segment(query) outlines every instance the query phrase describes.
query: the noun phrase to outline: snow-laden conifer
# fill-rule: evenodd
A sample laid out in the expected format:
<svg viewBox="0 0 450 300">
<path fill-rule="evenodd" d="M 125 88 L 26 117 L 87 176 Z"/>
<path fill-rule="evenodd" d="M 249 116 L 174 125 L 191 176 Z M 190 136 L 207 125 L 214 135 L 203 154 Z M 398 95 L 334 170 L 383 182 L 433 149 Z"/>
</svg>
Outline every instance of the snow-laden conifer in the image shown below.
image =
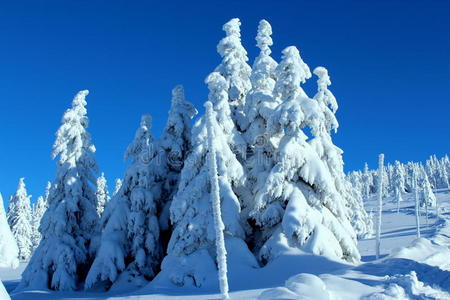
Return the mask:
<svg viewBox="0 0 450 300">
<path fill-rule="evenodd" d="M 429 207 L 434 207 L 436 204 L 436 197 L 433 192 L 432 188 L 427 175 L 424 169 L 422 168 L 421 168 L 418 186 L 419 185 L 420 188 L 419 197 L 420 207 L 424 207 L 428 210 Z"/>
<path fill-rule="evenodd" d="M 41 234 L 39 231 L 41 220 L 47 208 L 47 204 L 44 198 L 45 197 L 39 196 L 36 202 L 33 206 L 32 215 L 32 227 L 33 233 L 32 238 L 33 250 L 37 248 L 41 240 Z"/>
<path fill-rule="evenodd" d="M 103 172 L 102 172 L 100 177 L 97 178 L 96 185 L 96 197 L 97 201 L 96 204 L 96 208 L 97 214 L 101 217 L 103 213 L 105 207 L 107 203 L 110 199 L 107 183 L 106 179 Z"/>
<path fill-rule="evenodd" d="M 20 178 L 16 193 L 9 198 L 10 205 L 10 209 L 8 212 L 8 222 L 17 243 L 19 250 L 19 260 L 28 260 L 33 249 L 33 245 L 32 238 L 33 234 L 32 221 L 32 214 L 30 201 L 31 195 L 28 196 L 24 181 L 24 178 Z"/>
<path fill-rule="evenodd" d="M 215 71 L 220 73 L 227 80 L 227 89 L 228 99 L 231 108 L 233 121 L 240 127 L 246 127 L 246 120 L 243 113 L 245 102 L 245 98 L 247 93 L 251 88 L 250 76 L 251 72 L 251 68 L 246 61 L 248 61 L 247 52 L 241 43 L 240 22 L 239 18 L 234 18 L 222 26 L 227 36 L 221 40 L 217 46 L 217 50 L 222 58 L 221 64 L 216 67 Z"/>
<path fill-rule="evenodd" d="M 4 207 L 3 198 L 0 192 L 0 267 L 5 268 L 16 268 L 19 263 L 18 255 L 19 257 L 19 250 L 15 239 L 10 229 L 7 219 Z"/>
<path fill-rule="evenodd" d="M 416 230 L 416 238 L 420 238 L 421 233 L 420 228 L 420 217 L 419 219 L 420 213 L 420 197 L 419 193 L 418 174 L 418 166 L 414 165 L 414 171 L 412 175 L 413 188 L 415 204 L 415 210 Z"/>
<path fill-rule="evenodd" d="M 53 183 L 48 200 L 48 207 L 41 221 L 40 231 L 42 238 L 22 276 L 22 281 L 17 289 L 30 288 L 49 288 L 57 290 L 75 290 L 83 280 L 91 260 L 89 253 L 91 239 L 95 233 L 98 223 L 98 217 L 96 212 L 95 179 L 94 175 L 97 171 L 97 166 L 94 155 L 96 150 L 87 131 L 88 122 L 85 98 L 89 91 L 85 90 L 80 92 L 74 97 L 71 108 L 66 111 L 62 118 L 62 124 L 56 134 L 56 140 L 53 146 L 52 158 L 58 158 L 57 165 L 56 179 Z"/>
<path fill-rule="evenodd" d="M 218 276 L 220 289 L 223 299 L 229 299 L 228 290 L 229 292 L 227 273 L 226 248 L 225 247 L 224 231 L 225 227 L 222 218 L 220 193 L 219 180 L 218 176 L 217 163 L 214 129 L 214 117 L 212 109 L 212 102 L 206 102 L 205 105 L 206 111 L 207 145 L 210 180 L 211 196 L 211 201 L 214 219 L 215 235 L 216 258 L 218 269 Z"/>
<path fill-rule="evenodd" d="M 257 192 L 262 189 L 269 171 L 273 166 L 273 160 L 272 156 L 279 141 L 279 137 L 275 136 L 270 136 L 267 132 L 267 124 L 270 117 L 279 103 L 273 96 L 273 91 L 276 80 L 275 70 L 278 65 L 270 55 L 271 52 L 270 47 L 273 43 L 271 37 L 272 29 L 269 23 L 265 20 L 261 20 L 259 24 L 256 40 L 260 53 L 254 62 L 250 78 L 252 84 L 252 88 L 247 95 L 245 105 L 245 114 L 248 121 L 243 135 L 247 144 L 247 153 L 245 166 L 247 167 L 247 186 L 250 191 L 248 199 L 243 200 L 243 204 L 246 208 L 250 206 Z"/>
<path fill-rule="evenodd" d="M 393 176 L 392 180 L 393 180 L 392 184 L 394 188 L 394 192 L 395 200 L 397 203 L 397 213 L 399 212 L 400 204 L 401 201 L 403 201 L 402 197 L 402 193 L 406 192 L 405 191 L 405 184 L 404 186 L 405 178 L 405 173 L 404 169 L 402 165 L 399 161 L 395 161 Z"/>
<path fill-rule="evenodd" d="M 198 113 L 192 104 L 185 99 L 184 89 L 182 85 L 178 85 L 172 91 L 171 106 L 168 115 L 168 119 L 163 132 L 158 142 L 158 152 L 160 164 L 159 168 L 162 170 L 162 188 L 161 197 L 159 200 L 160 211 L 159 218 L 161 230 L 166 231 L 170 230 L 169 210 L 172 199 L 177 190 L 180 173 L 183 167 L 187 154 L 191 148 L 190 134 L 191 132 L 191 120 Z"/>
<path fill-rule="evenodd" d="M 377 218 L 376 227 L 376 258 L 377 260 L 380 256 L 381 233 L 382 210 L 383 204 L 383 188 L 384 182 L 383 178 L 384 168 L 384 154 L 380 154 L 379 156 L 378 167 L 378 174 L 377 201 Z"/>
<path fill-rule="evenodd" d="M 270 118 L 268 132 L 274 134 L 283 134 L 275 155 L 275 164 L 268 176 L 263 189 L 256 195 L 255 202 L 251 215 L 257 225 L 261 230 L 261 236 L 256 242 L 256 249 L 260 249 L 259 258 L 264 264 L 276 257 L 289 247 L 297 248 L 333 258 L 340 258 L 352 262 L 358 262 L 360 257 L 356 245 L 356 235 L 347 217 L 345 201 L 337 191 L 331 175 L 328 169 L 322 161 L 313 147 L 307 141 L 307 137 L 301 129 L 307 126 L 314 132 L 323 119 L 322 112 L 317 102 L 307 97 L 299 84 L 311 76 L 308 66 L 301 60 L 298 50 L 294 47 L 288 47 L 283 52 L 283 59 L 277 67 L 277 82 L 275 88 L 275 95 L 282 101 Z"/>
<path fill-rule="evenodd" d="M 118 192 L 120 189 L 122 185 L 122 179 L 118 178 L 116 178 L 115 181 L 115 185 L 113 193 L 113 196 L 115 196 Z"/>
<path fill-rule="evenodd" d="M 173 232 L 168 247 L 168 254 L 164 259 L 161 268 L 160 278 L 167 278 L 176 285 L 199 286 L 211 284 L 210 273 L 217 269 L 214 260 L 216 234 L 211 201 L 211 194 L 210 173 L 208 161 L 208 141 L 206 117 L 202 116 L 196 123 L 192 130 L 192 150 L 185 162 L 181 174 L 178 191 L 173 200 L 170 208 L 171 220 L 174 225 Z M 207 77 L 206 82 L 210 90 L 209 97 L 214 109 L 211 128 L 216 149 L 217 171 L 223 223 L 225 227 L 225 241 L 228 252 L 228 257 L 239 256 L 252 257 L 244 241 L 245 235 L 240 215 L 240 204 L 235 191 L 244 184 L 244 170 L 231 149 L 229 144 L 232 134 L 229 130 L 228 123 L 230 112 L 226 98 L 226 91 L 227 81 L 218 73 L 214 72 Z M 253 259 L 253 265 L 257 263 Z"/>
<path fill-rule="evenodd" d="M 151 133 L 151 123 L 152 119 L 150 115 L 143 115 L 139 127 L 136 132 L 135 137 L 128 147 L 125 153 L 125 160 L 130 160 L 131 162 L 126 171 L 121 187 L 117 193 L 108 203 L 103 213 L 101 221 L 102 234 L 99 247 L 94 261 L 86 279 L 85 288 L 90 288 L 103 281 L 107 287 L 119 280 L 119 275 L 125 281 L 131 281 L 138 286 L 142 285 L 154 277 L 159 267 L 160 260 L 162 255 L 160 239 L 160 232 L 157 214 L 157 205 L 156 200 L 160 197 L 161 189 L 160 184 L 157 183 L 159 176 L 156 172 L 160 163 L 157 159 L 157 153 Z"/>
<path fill-rule="evenodd" d="M 314 97 L 318 104 L 320 110 L 322 119 L 318 121 L 317 127 L 312 130 L 314 137 L 309 143 L 315 150 L 328 169 L 333 179 L 337 191 L 345 200 L 347 209 L 348 217 L 358 237 L 362 238 L 371 234 L 372 228 L 368 226 L 371 222 L 362 202 L 362 198 L 357 190 L 346 180 L 344 170 L 344 164 L 342 156 L 343 151 L 334 144 L 331 137 L 331 131 L 336 132 L 339 125 L 335 116 L 338 106 L 336 99 L 328 87 L 331 83 L 327 69 L 323 67 L 316 67 L 313 72 L 318 78 L 318 91 Z"/>
<path fill-rule="evenodd" d="M 367 161 L 364 166 L 362 180 L 364 184 L 363 190 L 364 194 L 363 194 L 365 199 L 368 199 L 370 195 L 371 185 L 372 187 L 373 182 L 371 174 L 368 168 L 368 166 Z"/>
</svg>

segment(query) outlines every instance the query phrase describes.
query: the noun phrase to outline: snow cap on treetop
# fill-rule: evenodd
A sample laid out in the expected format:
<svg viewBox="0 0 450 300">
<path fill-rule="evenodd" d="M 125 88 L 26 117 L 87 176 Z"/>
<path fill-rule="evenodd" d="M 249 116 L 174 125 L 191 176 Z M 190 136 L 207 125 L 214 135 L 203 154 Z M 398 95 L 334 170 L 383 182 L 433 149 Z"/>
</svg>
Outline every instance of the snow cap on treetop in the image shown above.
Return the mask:
<svg viewBox="0 0 450 300">
<path fill-rule="evenodd" d="M 294 82 L 298 82 L 298 84 L 307 82 L 305 81 L 311 77 L 311 73 L 309 68 L 307 64 L 303 62 L 302 58 L 300 57 L 300 53 L 298 49 L 294 46 L 287 46 L 282 52 L 283 56 L 283 60 L 288 64 L 293 64 L 298 65 L 299 69 L 300 72 L 294 72 L 294 75 L 298 78 L 295 78 Z"/>
<path fill-rule="evenodd" d="M 145 114 L 141 116 L 141 127 L 145 127 L 144 126 L 149 130 L 151 129 L 152 123 L 152 116 L 149 114 Z"/>
<path fill-rule="evenodd" d="M 82 106 L 86 105 L 88 103 L 85 101 L 85 97 L 89 94 L 89 90 L 82 90 L 77 93 L 72 102 L 72 105 L 73 107 L 81 105 Z"/>
<path fill-rule="evenodd" d="M 318 84 L 321 87 L 325 88 L 331 84 L 330 78 L 328 74 L 328 70 L 325 67 L 319 66 L 315 68 L 313 72 L 315 75 L 319 77 Z"/>
<path fill-rule="evenodd" d="M 213 106 L 211 102 L 210 101 L 206 101 L 204 104 L 204 106 L 208 112 L 209 109 L 212 109 Z"/>
<path fill-rule="evenodd" d="M 214 91 L 218 91 L 226 89 L 228 86 L 226 79 L 218 72 L 213 72 L 209 74 L 205 80 L 205 82 L 208 86 L 209 90 Z"/>
<path fill-rule="evenodd" d="M 271 51 L 269 47 L 273 45 L 273 41 L 271 37 L 272 32 L 272 28 L 270 24 L 270 23 L 263 19 L 259 22 L 259 23 L 257 35 L 255 39 L 256 39 L 257 43 L 257 47 L 266 55 L 270 55 Z"/>
<path fill-rule="evenodd" d="M 234 18 L 232 19 L 223 25 L 223 30 L 226 32 L 227 36 L 235 35 L 239 37 L 240 37 L 240 27 L 241 23 L 239 19 L 240 18 Z"/>
<path fill-rule="evenodd" d="M 184 89 L 183 85 L 176 85 L 172 90 L 172 102 L 178 104 L 178 103 L 182 103 L 185 99 L 184 94 Z"/>
</svg>

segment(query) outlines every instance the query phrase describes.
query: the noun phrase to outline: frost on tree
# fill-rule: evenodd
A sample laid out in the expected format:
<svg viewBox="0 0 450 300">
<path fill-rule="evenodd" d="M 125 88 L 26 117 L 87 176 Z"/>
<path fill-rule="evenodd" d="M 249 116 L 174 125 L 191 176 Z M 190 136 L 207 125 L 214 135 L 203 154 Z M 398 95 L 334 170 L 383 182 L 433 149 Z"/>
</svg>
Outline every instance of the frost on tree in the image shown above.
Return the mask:
<svg viewBox="0 0 450 300">
<path fill-rule="evenodd" d="M 348 217 L 359 238 L 366 237 L 372 233 L 371 221 L 365 210 L 360 193 L 346 180 L 344 170 L 344 164 L 342 156 L 343 152 L 341 149 L 334 145 L 331 136 L 331 131 L 337 132 L 339 124 L 335 116 L 338 106 L 336 98 L 328 88 L 331 83 L 327 70 L 323 67 L 316 67 L 313 72 L 318 78 L 318 91 L 314 97 L 318 104 L 320 111 L 321 109 L 320 119 L 311 123 L 312 128 L 312 132 L 314 136 L 309 143 L 314 148 L 332 176 L 337 191 L 344 199 L 346 204 Z"/>
<path fill-rule="evenodd" d="M 32 228 L 33 232 L 32 237 L 33 250 L 37 248 L 41 240 L 41 233 L 39 232 L 39 228 L 41 221 L 42 218 L 47 208 L 47 204 L 44 198 L 45 197 L 39 196 L 36 203 L 33 205 L 32 222 Z"/>
<path fill-rule="evenodd" d="M 226 37 L 221 40 L 217 46 L 217 52 L 222 56 L 222 61 L 220 65 L 216 67 L 215 71 L 218 72 L 226 79 L 230 105 L 232 112 L 232 117 L 235 124 L 241 128 L 246 126 L 246 120 L 243 113 L 245 102 L 245 97 L 247 93 L 251 88 L 250 76 L 251 72 L 251 67 L 247 64 L 248 59 L 246 49 L 241 45 L 240 21 L 237 17 L 230 20 L 230 21 L 223 25 L 223 29 L 226 33 Z"/>
<path fill-rule="evenodd" d="M 25 187 L 24 178 L 20 178 L 16 193 L 10 197 L 9 202 L 10 202 L 8 214 L 8 222 L 17 243 L 19 251 L 19 260 L 27 260 L 30 256 L 33 249 L 32 236 L 33 234 L 31 208 L 30 201 L 31 195 L 28 195 Z"/>
<path fill-rule="evenodd" d="M 132 161 L 127 169 L 120 190 L 108 203 L 103 214 L 101 221 L 102 234 L 100 244 L 96 257 L 88 274 L 85 284 L 85 288 L 90 288 L 98 284 L 102 284 L 107 288 L 120 279 L 132 282 L 136 285 L 142 285 L 154 277 L 158 269 L 162 254 L 159 235 L 160 231 L 157 216 L 157 205 L 156 201 L 159 197 L 161 192 L 160 186 L 157 182 L 159 177 L 157 172 L 159 164 L 155 147 L 151 133 L 151 115 L 144 115 L 141 119 L 140 126 L 136 132 L 135 137 L 128 147 L 125 154 L 125 160 Z"/>
<path fill-rule="evenodd" d="M 171 218 L 174 228 L 168 247 L 168 253 L 161 266 L 160 278 L 166 278 L 174 284 L 181 286 L 194 286 L 199 287 L 210 284 L 214 278 L 210 278 L 211 273 L 217 272 L 215 262 L 215 231 L 211 200 L 210 172 L 208 162 L 208 156 L 207 125 L 205 115 L 196 122 L 192 130 L 192 150 L 185 162 L 181 175 L 178 191 L 173 200 L 170 210 Z M 213 103 L 214 111 L 210 130 L 214 137 L 217 161 L 222 217 L 225 228 L 225 240 L 227 247 L 228 257 L 242 256 L 247 258 L 252 266 L 256 265 L 244 241 L 245 235 L 240 215 L 240 203 L 235 190 L 244 184 L 244 172 L 243 168 L 232 151 L 229 144 L 231 132 L 229 132 L 226 121 L 230 116 L 225 90 L 227 84 L 224 78 L 219 74 L 214 72 L 206 80 L 210 91 L 209 100 Z M 214 280 L 212 284 L 217 284 Z"/>
<path fill-rule="evenodd" d="M 425 170 L 421 164 L 419 164 L 418 169 L 418 175 L 417 182 L 418 180 L 419 199 L 419 203 L 421 207 L 425 207 L 428 211 L 428 207 L 435 207 L 436 205 L 436 198 L 434 194 L 428 177 L 425 171 Z"/>
<path fill-rule="evenodd" d="M 110 199 L 109 193 L 108 191 L 107 182 L 103 172 L 102 172 L 100 177 L 97 179 L 96 184 L 96 200 L 97 198 L 96 206 L 96 210 L 99 217 L 101 217 L 103 213 L 106 204 Z"/>
<path fill-rule="evenodd" d="M 395 200 L 397 203 L 397 212 L 399 212 L 400 202 L 403 201 L 402 195 L 405 191 L 405 184 L 404 186 L 405 178 L 405 171 L 402 165 L 399 161 L 395 161 L 394 170 L 392 179 L 392 183 L 394 188 L 394 192 Z"/>
<path fill-rule="evenodd" d="M 210 179 L 211 195 L 211 201 L 214 219 L 216 254 L 216 258 L 218 269 L 218 277 L 221 294 L 224 299 L 229 299 L 229 292 L 227 272 L 227 260 L 226 256 L 227 252 L 225 246 L 224 231 L 225 227 L 222 218 L 219 180 L 217 166 L 216 148 L 214 130 L 214 117 L 212 109 L 212 103 L 208 101 L 205 104 L 206 109 L 207 145 Z"/>
<path fill-rule="evenodd" d="M 19 263 L 18 255 L 19 257 L 19 250 L 15 239 L 10 229 L 7 219 L 4 207 L 3 198 L 0 193 L 0 267 L 5 268 L 16 268 Z"/>
<path fill-rule="evenodd" d="M 197 111 L 192 104 L 185 100 L 184 87 L 178 84 L 172 91 L 172 95 L 171 106 L 169 111 L 167 123 L 161 136 L 158 142 L 158 153 L 161 171 L 163 173 L 161 197 L 159 204 L 160 217 L 159 218 L 161 230 L 164 231 L 164 235 L 168 235 L 170 230 L 169 210 L 172 198 L 176 192 L 179 180 L 180 173 L 183 167 L 187 154 L 191 147 L 190 135 L 191 131 L 191 127 L 190 123 L 192 119 L 197 113 Z M 164 241 L 164 249 L 166 244 Z"/>
<path fill-rule="evenodd" d="M 116 178 L 115 183 L 115 187 L 113 192 L 113 196 L 115 196 L 119 191 L 122 185 L 122 180 L 120 178 Z"/>
<path fill-rule="evenodd" d="M 278 65 L 270 55 L 271 53 L 270 47 L 273 43 L 271 36 L 272 32 L 271 25 L 265 20 L 261 20 L 259 24 L 257 38 L 256 36 L 257 45 L 260 50 L 258 57 L 254 60 L 251 77 L 252 88 L 247 95 L 245 103 L 245 115 L 248 121 L 244 131 L 243 136 L 247 144 L 247 153 L 245 165 L 247 169 L 247 185 L 250 190 L 248 197 L 243 201 L 244 211 L 250 207 L 256 193 L 263 188 L 266 177 L 273 166 L 273 160 L 272 156 L 279 141 L 279 136 L 269 136 L 267 133 L 267 126 L 269 118 L 279 103 L 273 96 L 273 91 L 276 80 L 275 70 Z"/>
<path fill-rule="evenodd" d="M 269 132 L 283 134 L 275 156 L 275 164 L 268 176 L 264 188 L 256 195 L 255 206 L 251 215 L 262 232 L 260 239 L 256 242 L 259 249 L 259 259 L 264 263 L 270 261 L 291 247 L 336 259 L 343 259 L 350 262 L 357 262 L 360 258 L 356 245 L 356 235 L 346 215 L 345 201 L 336 189 L 333 179 L 328 169 L 315 150 L 307 141 L 307 137 L 301 129 L 307 126 L 315 131 L 323 118 L 323 113 L 317 102 L 307 97 L 300 84 L 306 81 L 311 75 L 308 66 L 301 60 L 298 50 L 294 47 L 288 47 L 283 52 L 283 59 L 277 67 L 277 81 L 274 93 L 283 102 L 276 109 L 269 122 Z"/>
<path fill-rule="evenodd" d="M 66 111 L 62 118 L 62 124 L 56 134 L 56 140 L 53 146 L 53 159 L 58 158 L 57 165 L 56 179 L 53 183 L 48 200 L 48 207 L 41 221 L 40 231 L 42 238 L 39 246 L 35 251 L 27 267 L 22 275 L 22 281 L 17 289 L 32 288 L 47 288 L 66 291 L 76 289 L 83 280 L 92 259 L 89 254 L 89 250 L 92 236 L 95 234 L 98 223 L 98 217 L 96 212 L 95 179 L 94 175 L 97 171 L 97 165 L 95 159 L 95 148 L 91 141 L 91 137 L 87 130 L 88 122 L 85 98 L 89 91 L 81 91 L 74 97 L 71 108 Z"/>
</svg>

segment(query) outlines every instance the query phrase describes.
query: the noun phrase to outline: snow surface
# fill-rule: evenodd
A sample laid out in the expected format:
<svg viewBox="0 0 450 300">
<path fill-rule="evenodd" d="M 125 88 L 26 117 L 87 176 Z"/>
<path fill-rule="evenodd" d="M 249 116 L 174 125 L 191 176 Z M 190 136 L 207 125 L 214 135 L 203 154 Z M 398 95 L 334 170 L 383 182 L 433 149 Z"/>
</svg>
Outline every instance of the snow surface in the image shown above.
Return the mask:
<svg viewBox="0 0 450 300">
<path fill-rule="evenodd" d="M 359 241 L 358 246 L 363 262 L 356 266 L 330 260 L 324 257 L 293 251 L 277 258 L 265 267 L 260 269 L 250 268 L 241 262 L 247 257 L 228 257 L 230 294 L 231 299 L 388 299 L 450 299 L 450 189 L 435 190 L 440 209 L 439 218 L 431 211 L 427 224 L 424 210 L 421 211 L 421 238 L 416 240 L 414 196 L 410 193 L 404 195 L 397 214 L 397 203 L 391 199 L 385 199 L 383 209 L 382 233 L 381 238 L 380 259 L 375 261 L 375 238 Z M 26 267 L 23 263 L 15 270 L 0 267 L 0 277 L 13 300 L 30 299 L 133 299 L 220 299 L 218 285 L 214 288 L 164 287 L 153 282 L 141 290 L 116 290 L 103 293 L 36 291 L 30 290 L 17 293 L 12 292 L 19 281 L 21 271 Z M 366 210 L 371 211 L 378 205 L 374 194 L 366 203 Z M 231 240 L 226 240 L 227 249 L 237 247 Z M 217 278 L 217 274 L 212 272 L 211 277 Z"/>
</svg>

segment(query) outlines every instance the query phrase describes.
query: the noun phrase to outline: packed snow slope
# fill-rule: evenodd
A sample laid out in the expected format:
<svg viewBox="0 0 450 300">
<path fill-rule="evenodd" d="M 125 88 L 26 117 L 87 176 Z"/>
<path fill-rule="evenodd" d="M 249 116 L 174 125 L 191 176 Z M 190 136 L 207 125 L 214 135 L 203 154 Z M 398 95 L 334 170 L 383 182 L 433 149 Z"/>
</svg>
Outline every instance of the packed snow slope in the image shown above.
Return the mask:
<svg viewBox="0 0 450 300">
<path fill-rule="evenodd" d="M 356 266 L 301 252 L 286 252 L 263 268 L 248 268 L 246 261 L 251 258 L 244 256 L 229 257 L 229 282 L 231 299 L 418 299 L 450 299 L 450 189 L 435 191 L 439 207 L 439 214 L 437 218 L 435 209 L 429 209 L 428 224 L 424 210 L 420 218 L 422 238 L 416 239 L 414 200 L 411 194 L 405 194 L 398 214 L 396 203 L 390 198 L 384 199 L 382 225 L 381 258 L 375 261 L 375 240 L 371 238 L 358 242 L 363 262 Z M 219 299 L 218 282 L 215 287 L 189 289 L 159 284 L 166 281 L 156 277 L 154 281 L 141 290 L 133 290 L 125 284 L 106 293 L 100 292 L 62 292 L 29 290 L 18 293 L 13 292 L 20 279 L 20 273 L 24 267 L 22 263 L 17 270 L 4 268 L 0 269 L 0 277 L 13 300 L 30 299 L 158 299 Z M 369 213 L 376 206 L 376 200 L 373 196 L 365 203 Z M 234 240 L 227 240 L 227 248 L 239 247 Z M 211 270 L 210 282 L 217 281 L 216 270 Z"/>
</svg>

